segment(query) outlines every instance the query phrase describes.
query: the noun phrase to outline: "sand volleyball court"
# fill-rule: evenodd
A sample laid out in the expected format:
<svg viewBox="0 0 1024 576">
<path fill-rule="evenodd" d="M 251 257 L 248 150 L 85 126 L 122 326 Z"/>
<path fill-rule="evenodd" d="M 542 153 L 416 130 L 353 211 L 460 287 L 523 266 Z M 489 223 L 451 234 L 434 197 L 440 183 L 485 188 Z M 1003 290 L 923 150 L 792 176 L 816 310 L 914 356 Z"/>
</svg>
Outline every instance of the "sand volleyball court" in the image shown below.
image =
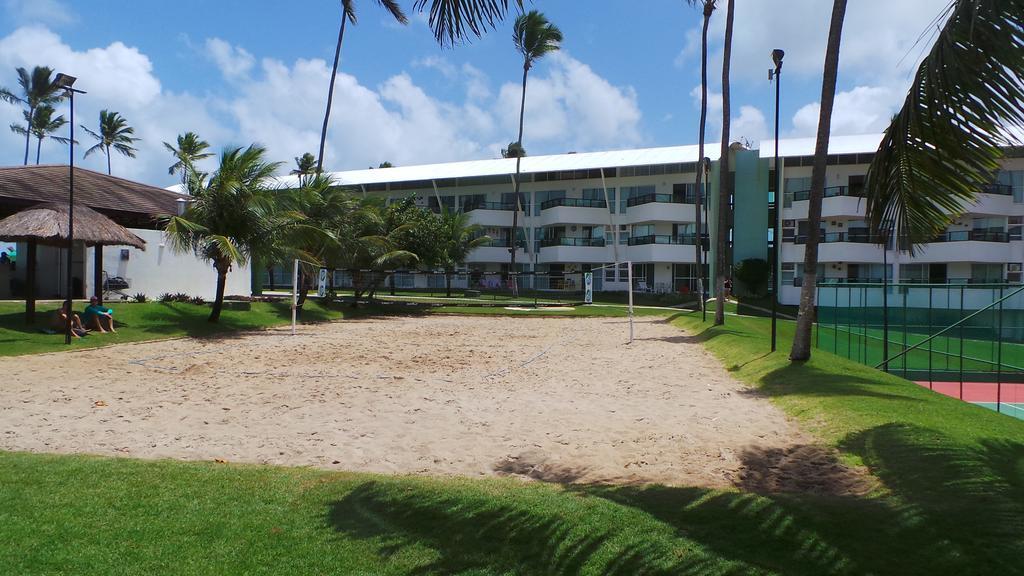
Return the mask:
<svg viewBox="0 0 1024 576">
<path fill-rule="evenodd" d="M 628 346 L 625 319 L 432 316 L 358 320 L 302 327 L 295 337 L 286 328 L 217 339 L 182 339 L 66 353 L 0 359 L 0 449 L 313 466 L 337 470 L 446 475 L 513 475 L 560 482 L 652 482 L 722 486 L 741 484 L 776 472 L 808 478 L 833 475 L 835 466 L 828 458 L 778 471 L 789 457 L 807 448 L 808 439 L 769 402 L 739 385 L 706 350 L 660 318 L 638 318 L 635 343 Z"/>
</svg>

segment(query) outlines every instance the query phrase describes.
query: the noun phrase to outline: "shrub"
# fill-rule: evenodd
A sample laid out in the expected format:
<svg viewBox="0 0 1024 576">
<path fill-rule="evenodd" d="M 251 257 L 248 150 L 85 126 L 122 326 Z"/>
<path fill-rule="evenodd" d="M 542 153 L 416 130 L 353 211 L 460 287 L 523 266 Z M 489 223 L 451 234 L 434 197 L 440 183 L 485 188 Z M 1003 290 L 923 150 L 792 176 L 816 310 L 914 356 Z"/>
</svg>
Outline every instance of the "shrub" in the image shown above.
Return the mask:
<svg viewBox="0 0 1024 576">
<path fill-rule="evenodd" d="M 136 293 L 131 299 L 132 302 L 139 303 L 143 303 L 147 302 L 148 298 L 144 293 Z"/>
<path fill-rule="evenodd" d="M 758 258 L 750 258 L 742 261 L 735 267 L 734 272 L 735 279 L 741 283 L 746 293 L 751 296 L 758 297 L 766 295 L 771 272 L 770 265 L 765 260 Z"/>
<path fill-rule="evenodd" d="M 205 304 L 205 300 L 201 297 L 200 296 L 196 296 L 186 300 L 189 302 L 196 305 L 203 305 Z"/>
</svg>

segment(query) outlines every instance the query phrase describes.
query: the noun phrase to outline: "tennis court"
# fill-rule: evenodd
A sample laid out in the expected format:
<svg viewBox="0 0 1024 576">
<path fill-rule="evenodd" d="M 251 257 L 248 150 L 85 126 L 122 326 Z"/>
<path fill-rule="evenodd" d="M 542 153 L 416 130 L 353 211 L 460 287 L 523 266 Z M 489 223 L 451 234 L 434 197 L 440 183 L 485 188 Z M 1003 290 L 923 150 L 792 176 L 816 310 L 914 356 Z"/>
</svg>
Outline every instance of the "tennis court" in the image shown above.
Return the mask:
<svg viewBox="0 0 1024 576">
<path fill-rule="evenodd" d="M 819 286 L 820 305 L 816 337 L 816 347 L 919 383 L 938 392 L 1019 418 L 1023 418 L 1024 386 L 1024 288 L 1019 285 L 988 285 L 847 284 Z"/>
</svg>

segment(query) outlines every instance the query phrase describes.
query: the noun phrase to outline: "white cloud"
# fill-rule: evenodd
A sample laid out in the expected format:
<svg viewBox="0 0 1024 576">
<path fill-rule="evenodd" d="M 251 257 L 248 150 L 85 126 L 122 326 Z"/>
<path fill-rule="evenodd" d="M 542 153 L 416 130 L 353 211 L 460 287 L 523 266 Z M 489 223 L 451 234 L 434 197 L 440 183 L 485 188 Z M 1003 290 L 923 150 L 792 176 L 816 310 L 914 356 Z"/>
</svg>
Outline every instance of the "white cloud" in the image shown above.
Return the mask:
<svg viewBox="0 0 1024 576">
<path fill-rule="evenodd" d="M 241 47 L 235 47 L 220 38 L 211 38 L 206 40 L 205 46 L 210 58 L 216 65 L 226 79 L 233 80 L 245 79 L 255 64 L 255 57 Z"/>
<path fill-rule="evenodd" d="M 11 20 L 19 24 L 42 24 L 54 26 L 62 26 L 76 22 L 77 17 L 71 9 L 62 2 L 55 0 L 5 0 L 4 7 Z"/>
<path fill-rule="evenodd" d="M 123 115 L 141 140 L 137 144 L 139 151 L 137 160 L 115 155 L 112 162 L 114 174 L 161 184 L 170 182 L 165 169 L 171 162 L 162 145 L 163 140 L 172 141 L 178 133 L 193 129 L 213 143 L 227 134 L 209 112 L 210 103 L 193 95 L 166 93 L 154 73 L 150 59 L 136 49 L 117 42 L 103 48 L 75 51 L 49 29 L 35 26 L 20 28 L 0 40 L 0 71 L 11 71 L 18 66 L 31 67 L 43 63 L 78 78 L 76 87 L 88 92 L 76 98 L 76 124 L 96 125 L 100 109 L 115 110 Z M 4 164 L 19 164 L 23 158 L 23 143 L 11 138 L 1 138 L 0 155 Z M 67 148 L 47 141 L 43 146 L 42 163 L 66 163 Z M 84 160 L 76 152 L 76 162 L 88 168 L 106 171 L 106 162 L 100 154 Z M 76 135 L 82 151 L 93 144 L 92 138 L 78 129 Z M 16 107 L 4 104 L 0 108 L 3 119 L 21 114 Z M 0 80 L 0 84 L 13 85 L 12 75 Z M 59 112 L 68 117 L 67 103 L 61 105 Z"/>
<path fill-rule="evenodd" d="M 527 90 L 526 115 L 524 142 L 527 152 L 531 151 L 531 142 L 546 144 L 564 143 L 574 150 L 629 146 L 639 144 L 643 140 L 639 127 L 641 116 L 636 91 L 631 87 L 617 87 L 598 75 L 588 66 L 565 54 L 557 53 L 551 56 L 546 69 L 547 75 L 536 74 L 529 79 Z M 517 132 L 521 93 L 521 85 L 506 82 L 501 88 L 497 103 L 502 125 L 508 134 L 507 141 L 514 141 Z"/>
<path fill-rule="evenodd" d="M 732 119 L 730 132 L 731 140 L 736 141 L 750 141 L 756 147 L 759 141 L 767 137 L 769 133 L 765 116 L 760 110 L 752 106 L 745 105 L 740 107 L 740 116 Z"/>
<path fill-rule="evenodd" d="M 882 130 L 886 125 L 879 118 L 887 119 L 901 102 L 897 95 L 905 94 L 913 73 L 929 45 L 936 17 L 941 15 L 948 5 L 948 0 L 859 0 L 848 5 L 844 23 L 840 58 L 839 89 L 846 92 L 842 103 L 837 95 L 836 106 L 845 105 L 844 112 L 837 111 L 833 130 Z M 768 87 L 767 71 L 772 65 L 770 54 L 775 47 L 786 51 L 782 76 L 813 86 L 820 86 L 832 4 L 821 0 L 780 0 L 776 2 L 757 0 L 736 0 L 731 78 L 734 87 Z M 714 88 L 719 86 L 726 7 L 721 2 L 712 19 L 709 78 Z M 809 103 L 796 114 L 793 130 L 798 134 L 813 133 L 817 120 L 817 104 Z M 699 50 L 694 50 L 692 38 L 700 32 L 696 25 L 687 32 L 687 44 L 678 57 L 681 66 L 699 66 Z"/>
<path fill-rule="evenodd" d="M 171 158 L 161 144 L 191 129 L 211 143 L 214 150 L 257 142 L 267 146 L 270 159 L 289 161 L 305 152 L 317 152 L 330 73 L 329 64 L 322 59 L 300 59 L 290 64 L 269 58 L 258 61 L 246 50 L 215 38 L 203 44 L 227 81 L 227 95 L 215 97 L 165 91 L 146 55 L 119 42 L 82 51 L 73 50 L 48 28 L 26 26 L 0 39 L 0 85 L 13 84 L 13 67 L 45 63 L 80 78 L 77 85 L 89 93 L 76 100 L 76 123 L 94 125 L 100 108 L 119 111 L 140 136 L 138 159 L 113 157 L 114 174 L 163 186 L 175 182 L 166 172 Z M 375 87 L 365 86 L 350 74 L 338 73 L 324 165 L 337 170 L 375 166 L 385 160 L 401 165 L 492 157 L 515 136 L 518 120 L 519 86 L 511 82 L 493 91 L 486 74 L 470 65 L 453 66 L 454 79 L 466 88 L 462 97 L 452 100 L 439 99 L 426 92 L 408 73 L 396 74 Z M 637 96 L 632 88 L 613 86 L 587 66 L 565 55 L 554 55 L 533 73 L 528 96 L 527 148 L 535 154 L 572 149 L 595 149 L 626 146 L 642 142 Z M 14 164 L 22 160 L 23 142 L 10 137 L 0 139 L 0 162 Z M 44 144 L 44 162 L 64 162 L 66 148 Z M 16 106 L 0 106 L 0 122 L 12 123 L 20 118 Z M 87 167 L 105 171 L 105 160 L 97 154 L 82 162 Z M 211 159 L 202 168 L 212 170 L 215 161 Z M 83 146 L 92 144 L 79 133 Z M 445 68 L 439 61 L 428 64 Z"/>
<path fill-rule="evenodd" d="M 859 86 L 850 90 L 837 93 L 834 102 L 831 123 L 831 133 L 837 135 L 881 132 L 887 127 L 892 113 L 902 100 L 901 93 L 885 87 Z M 816 133 L 821 104 L 814 102 L 799 109 L 793 116 L 793 136 L 812 136 Z"/>
</svg>

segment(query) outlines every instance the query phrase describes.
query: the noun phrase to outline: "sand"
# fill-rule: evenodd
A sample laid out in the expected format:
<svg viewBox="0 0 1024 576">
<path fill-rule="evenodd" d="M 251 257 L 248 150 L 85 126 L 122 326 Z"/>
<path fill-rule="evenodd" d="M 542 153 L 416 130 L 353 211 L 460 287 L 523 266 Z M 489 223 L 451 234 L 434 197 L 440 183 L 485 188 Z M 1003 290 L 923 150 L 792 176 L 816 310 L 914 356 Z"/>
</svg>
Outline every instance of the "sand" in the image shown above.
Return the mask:
<svg viewBox="0 0 1024 576">
<path fill-rule="evenodd" d="M 0 359 L 0 449 L 310 466 L 336 470 L 466 476 L 509 475 L 556 482 L 661 483 L 676 485 L 737 486 L 772 491 L 797 483 L 800 490 L 843 490 L 852 473 L 836 463 L 830 453 L 819 449 L 771 403 L 738 383 L 702 346 L 661 319 L 637 319 L 635 343 L 628 345 L 625 319 L 433 316 L 350 321 L 301 327 L 296 337 L 281 329 L 214 339 L 188 339 L 115 346 L 78 352 Z"/>
</svg>

